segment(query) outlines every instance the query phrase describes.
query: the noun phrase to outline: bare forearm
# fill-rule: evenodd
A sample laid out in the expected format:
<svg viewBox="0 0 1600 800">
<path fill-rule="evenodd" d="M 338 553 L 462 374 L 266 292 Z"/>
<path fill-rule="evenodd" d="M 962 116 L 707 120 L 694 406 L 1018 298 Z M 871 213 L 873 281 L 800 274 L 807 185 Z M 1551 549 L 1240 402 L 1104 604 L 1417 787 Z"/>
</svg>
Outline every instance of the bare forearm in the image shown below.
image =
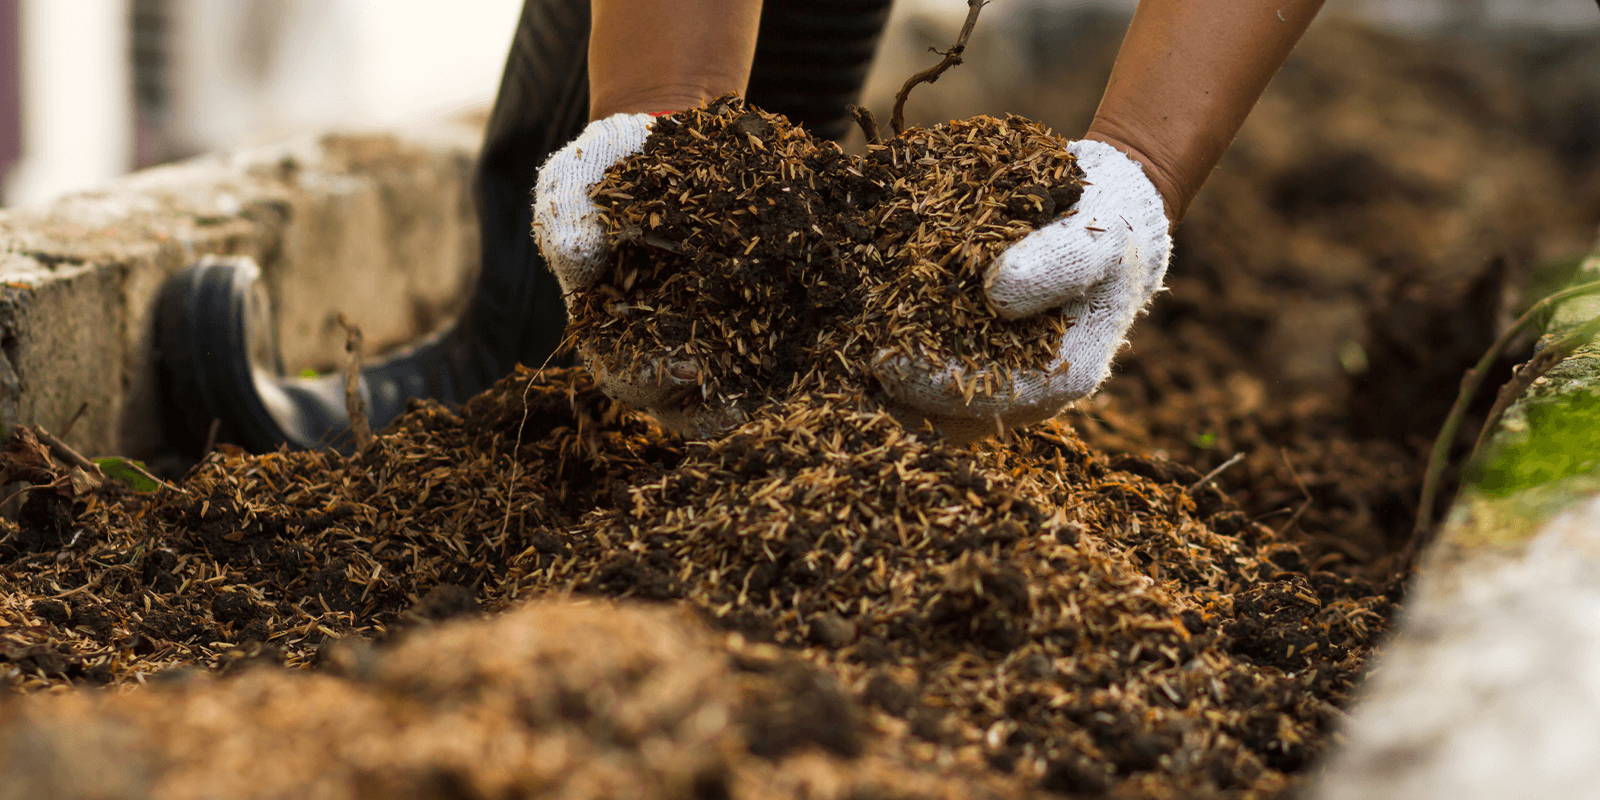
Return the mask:
<svg viewBox="0 0 1600 800">
<path fill-rule="evenodd" d="M 1086 136 L 1121 148 L 1143 164 L 1166 202 L 1169 220 L 1179 220 L 1269 82 L 1322 5 L 1322 0 L 1142 0 L 1124 41 L 1100 107 Z"/>
<path fill-rule="evenodd" d="M 687 108 L 729 92 L 743 92 L 748 82 L 760 18 L 761 0 L 593 0 L 589 63 L 591 120 L 622 112 L 655 112 Z"/>
</svg>

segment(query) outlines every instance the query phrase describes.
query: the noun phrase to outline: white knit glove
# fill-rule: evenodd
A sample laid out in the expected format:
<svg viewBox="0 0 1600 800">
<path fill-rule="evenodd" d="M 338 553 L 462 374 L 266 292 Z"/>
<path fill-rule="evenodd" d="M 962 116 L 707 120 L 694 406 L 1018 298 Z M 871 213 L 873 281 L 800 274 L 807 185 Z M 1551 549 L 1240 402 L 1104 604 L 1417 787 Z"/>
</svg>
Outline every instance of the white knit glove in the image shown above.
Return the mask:
<svg viewBox="0 0 1600 800">
<path fill-rule="evenodd" d="M 610 167 L 641 150 L 656 116 L 640 114 L 618 114 L 590 123 L 573 142 L 551 155 L 538 172 L 534 192 L 533 229 L 540 250 L 558 280 L 569 307 L 573 294 L 593 286 L 607 265 L 609 256 L 599 210 L 589 195 Z M 689 409 L 683 399 L 700 385 L 697 365 L 684 361 L 652 360 L 641 370 L 628 370 L 587 353 L 580 351 L 602 390 L 615 399 L 648 412 L 669 429 L 688 436 L 704 436 L 731 427 L 740 421 L 736 412 L 719 409 Z"/>
<path fill-rule="evenodd" d="M 559 282 L 566 298 L 593 285 L 607 262 L 607 249 L 599 211 L 590 196 L 591 189 L 604 177 L 606 170 L 642 149 L 654 119 L 650 114 L 618 114 L 590 123 L 575 140 L 550 156 L 538 172 L 534 193 L 533 229 L 540 250 Z"/>
<path fill-rule="evenodd" d="M 1104 380 L 1133 320 L 1161 287 L 1172 247 L 1162 198 L 1139 164 L 1108 143 L 1079 139 L 1068 146 L 1085 174 L 1085 189 L 1072 214 L 1052 222 L 1009 247 L 991 264 L 984 279 L 990 303 L 1002 317 L 1014 319 L 1041 313 L 1061 313 L 1072 319 L 1054 359 L 1036 370 L 1013 374 L 997 391 L 965 397 L 961 386 L 973 383 L 958 367 L 911 364 L 902 359 L 885 359 L 876 364 L 876 373 L 888 396 L 912 412 L 933 422 L 948 437 L 963 441 L 1050 418 L 1074 400 L 1092 393 Z"/>
</svg>

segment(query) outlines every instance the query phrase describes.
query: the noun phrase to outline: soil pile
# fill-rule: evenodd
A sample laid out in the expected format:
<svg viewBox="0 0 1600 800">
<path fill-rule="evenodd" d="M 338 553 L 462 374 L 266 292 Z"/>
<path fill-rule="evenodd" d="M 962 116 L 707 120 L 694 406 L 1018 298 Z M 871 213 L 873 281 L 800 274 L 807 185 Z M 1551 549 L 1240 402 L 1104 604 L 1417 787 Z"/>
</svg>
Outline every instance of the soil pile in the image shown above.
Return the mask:
<svg viewBox="0 0 1600 800">
<path fill-rule="evenodd" d="M 575 297 L 571 334 L 589 362 L 604 370 L 633 374 L 667 365 L 706 405 L 747 414 L 765 401 L 806 390 L 862 383 L 862 369 L 881 358 L 902 357 L 926 364 L 963 363 L 979 380 L 995 382 L 1014 369 L 1036 369 L 1052 360 L 1068 321 L 1052 314 L 1012 322 L 996 318 L 983 295 L 983 270 L 1002 249 L 1042 225 L 1069 213 L 1082 190 L 1081 175 L 1062 138 L 1021 117 L 979 117 L 904 131 L 855 157 L 772 114 L 731 97 L 657 121 L 641 152 L 610 169 L 595 192 L 615 261 L 598 285 Z"/>
<path fill-rule="evenodd" d="M 724 648 L 736 654 L 772 644 L 811 662 L 842 687 L 837 701 L 817 706 L 782 688 L 757 693 L 749 714 L 790 714 L 784 707 L 819 708 L 814 733 L 745 737 L 745 757 L 782 764 L 793 751 L 821 751 L 846 782 L 862 752 L 891 752 L 897 769 L 934 775 L 950 769 L 1052 790 L 1175 796 L 1224 791 L 1279 791 L 1315 751 L 1389 613 L 1396 588 L 1306 564 L 1297 547 L 1249 520 L 1190 469 L 1167 462 L 1096 454 L 1063 425 L 1046 424 L 1006 442 L 962 449 L 905 427 L 856 396 L 803 394 L 713 441 L 683 444 L 603 397 L 578 371 L 520 372 L 457 413 L 429 403 L 407 415 L 363 457 L 326 453 L 214 454 L 174 491 L 122 498 L 85 484 L 21 433 L 4 454 L 9 479 L 35 485 L 7 538 L 0 615 L 11 681 L 26 686 L 153 680 L 175 668 L 338 664 L 337 641 L 395 637 L 450 661 L 454 640 L 414 629 L 450 616 L 508 609 L 527 599 L 575 595 L 683 602 L 724 635 Z M 470 717 L 475 689 L 437 701 Z M 303 718 L 304 737 L 325 736 Z"/>
</svg>

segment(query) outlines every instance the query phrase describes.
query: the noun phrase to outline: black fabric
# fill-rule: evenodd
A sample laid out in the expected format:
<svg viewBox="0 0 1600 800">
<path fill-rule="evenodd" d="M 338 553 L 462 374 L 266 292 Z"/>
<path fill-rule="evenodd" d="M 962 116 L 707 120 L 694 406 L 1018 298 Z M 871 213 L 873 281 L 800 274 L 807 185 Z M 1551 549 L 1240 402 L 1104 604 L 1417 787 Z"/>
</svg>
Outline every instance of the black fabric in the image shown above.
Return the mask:
<svg viewBox="0 0 1600 800">
<path fill-rule="evenodd" d="M 590 20 L 589 0 L 525 0 L 475 173 L 474 198 L 478 215 L 482 256 L 475 293 L 463 319 L 480 348 L 479 358 L 491 381 L 507 373 L 518 362 L 540 365 L 558 345 L 564 325 L 564 310 L 558 283 L 543 263 L 531 235 L 531 193 L 536 170 L 550 154 L 577 136 L 588 120 L 587 43 Z"/>
<path fill-rule="evenodd" d="M 842 139 L 852 123 L 846 107 L 857 102 L 892 4 L 892 0 L 767 0 L 763 8 L 756 53 L 747 96 L 755 105 L 791 118 L 819 137 Z"/>
</svg>

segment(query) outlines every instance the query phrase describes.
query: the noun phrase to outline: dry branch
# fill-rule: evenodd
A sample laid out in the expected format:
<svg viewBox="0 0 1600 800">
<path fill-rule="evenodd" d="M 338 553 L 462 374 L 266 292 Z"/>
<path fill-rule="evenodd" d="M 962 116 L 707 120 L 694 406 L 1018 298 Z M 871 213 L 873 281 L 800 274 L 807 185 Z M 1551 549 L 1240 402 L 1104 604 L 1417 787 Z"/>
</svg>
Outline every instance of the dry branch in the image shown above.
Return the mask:
<svg viewBox="0 0 1600 800">
<path fill-rule="evenodd" d="M 1188 491 L 1193 493 L 1213 480 L 1226 470 L 1241 462 L 1245 457 L 1244 452 L 1239 452 L 1208 472 L 1188 487 Z"/>
<path fill-rule="evenodd" d="M 964 51 L 982 8 L 987 5 L 988 0 L 968 0 L 968 12 L 955 44 L 949 49 L 943 52 L 930 48 L 934 52 L 944 56 L 939 63 L 908 78 L 897 93 L 891 119 L 891 129 L 896 136 L 904 130 L 904 106 L 911 90 L 918 84 L 935 82 L 945 71 L 963 62 Z"/>
<path fill-rule="evenodd" d="M 89 408 L 89 402 L 85 401 L 80 404 L 76 410 L 63 426 L 60 435 L 63 437 L 69 436 L 76 424 L 83 416 Z"/>
<path fill-rule="evenodd" d="M 853 104 L 848 106 L 848 110 L 862 131 L 867 144 L 879 144 L 882 139 L 880 129 L 875 117 L 869 109 Z"/>
<path fill-rule="evenodd" d="M 103 479 L 103 475 L 97 465 L 61 439 L 42 428 L 35 427 L 34 431 L 38 438 L 51 452 L 55 456 L 70 465 L 84 470 L 97 478 Z"/>
</svg>

